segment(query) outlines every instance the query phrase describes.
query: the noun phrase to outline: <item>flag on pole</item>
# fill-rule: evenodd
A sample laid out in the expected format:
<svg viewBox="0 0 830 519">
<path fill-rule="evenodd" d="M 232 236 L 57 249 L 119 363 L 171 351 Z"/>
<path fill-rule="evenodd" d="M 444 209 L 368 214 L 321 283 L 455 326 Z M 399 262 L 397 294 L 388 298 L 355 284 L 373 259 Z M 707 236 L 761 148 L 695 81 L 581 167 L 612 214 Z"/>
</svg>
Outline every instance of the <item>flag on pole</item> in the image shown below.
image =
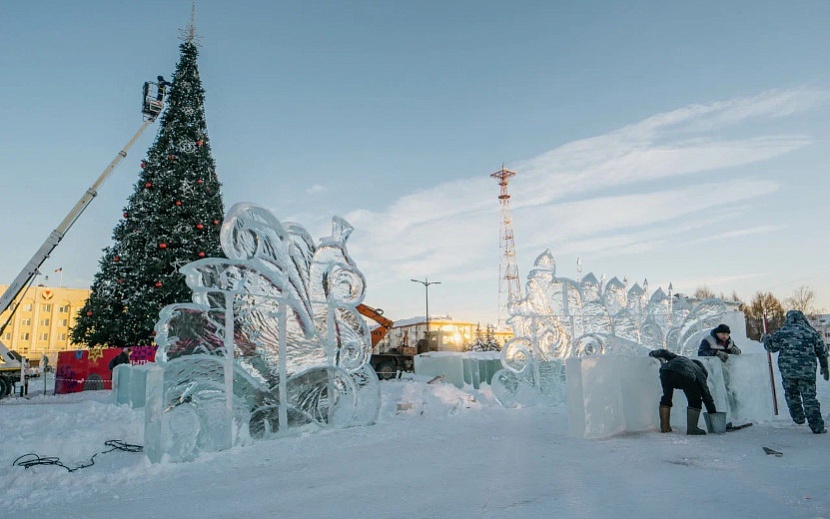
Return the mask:
<svg viewBox="0 0 830 519">
<path fill-rule="evenodd" d="M 62 272 L 62 267 L 60 267 L 54 270 L 55 273 Z"/>
</svg>

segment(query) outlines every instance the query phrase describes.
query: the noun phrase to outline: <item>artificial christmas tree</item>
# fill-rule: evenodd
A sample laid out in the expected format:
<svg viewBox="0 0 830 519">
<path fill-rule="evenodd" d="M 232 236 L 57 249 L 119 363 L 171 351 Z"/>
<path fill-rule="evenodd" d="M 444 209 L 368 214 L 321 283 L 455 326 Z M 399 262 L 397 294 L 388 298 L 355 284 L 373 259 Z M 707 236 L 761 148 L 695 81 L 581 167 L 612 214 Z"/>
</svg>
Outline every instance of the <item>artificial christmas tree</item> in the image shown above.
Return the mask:
<svg viewBox="0 0 830 519">
<path fill-rule="evenodd" d="M 224 211 L 215 165 L 211 155 L 204 110 L 204 94 L 197 66 L 198 54 L 195 29 L 191 21 L 180 46 L 181 54 L 167 98 L 167 108 L 161 119 L 159 133 L 146 158 L 142 160 L 139 179 L 120 220 L 113 232 L 113 245 L 105 249 L 86 304 L 79 312 L 72 334 L 73 342 L 96 346 L 150 345 L 153 341 L 153 330 L 161 309 L 168 304 L 189 300 L 191 293 L 178 269 L 183 265 L 203 257 L 222 257 L 219 233 Z"/>
</svg>

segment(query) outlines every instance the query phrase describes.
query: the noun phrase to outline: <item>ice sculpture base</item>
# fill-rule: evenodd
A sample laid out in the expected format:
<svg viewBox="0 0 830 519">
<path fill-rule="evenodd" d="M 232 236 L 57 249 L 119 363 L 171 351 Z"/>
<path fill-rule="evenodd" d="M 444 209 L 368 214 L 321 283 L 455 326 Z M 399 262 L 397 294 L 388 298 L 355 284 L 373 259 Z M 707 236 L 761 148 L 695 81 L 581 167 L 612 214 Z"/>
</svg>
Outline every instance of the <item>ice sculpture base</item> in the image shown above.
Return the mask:
<svg viewBox="0 0 830 519">
<path fill-rule="evenodd" d="M 113 398 L 115 403 L 119 405 L 127 404 L 132 408 L 139 408 L 144 407 L 146 398 L 147 371 L 155 364 L 144 364 L 140 365 L 122 364 L 115 367 L 113 371 Z"/>
<path fill-rule="evenodd" d="M 567 359 L 566 364 L 569 430 L 571 435 L 586 438 L 600 438 L 622 433 L 656 430 L 659 422 L 658 413 L 659 401 L 662 393 L 659 381 L 659 361 L 651 358 L 622 356 L 598 356 L 594 357 Z M 758 422 L 773 419 L 773 408 L 767 358 L 759 353 L 731 356 L 726 365 L 717 358 L 694 357 L 704 362 L 709 374 L 709 388 L 718 410 L 727 412 L 727 421 L 740 422 Z M 682 391 L 676 390 L 673 399 L 674 408 L 671 417 L 672 427 L 679 431 L 685 430 L 686 407 L 687 403 Z"/>
<path fill-rule="evenodd" d="M 442 376 L 444 382 L 452 384 L 460 389 L 467 385 L 477 389 L 483 384 L 490 384 L 494 374 L 502 368 L 499 352 L 430 352 L 414 356 L 414 369 L 416 374 L 431 377 Z"/>
</svg>

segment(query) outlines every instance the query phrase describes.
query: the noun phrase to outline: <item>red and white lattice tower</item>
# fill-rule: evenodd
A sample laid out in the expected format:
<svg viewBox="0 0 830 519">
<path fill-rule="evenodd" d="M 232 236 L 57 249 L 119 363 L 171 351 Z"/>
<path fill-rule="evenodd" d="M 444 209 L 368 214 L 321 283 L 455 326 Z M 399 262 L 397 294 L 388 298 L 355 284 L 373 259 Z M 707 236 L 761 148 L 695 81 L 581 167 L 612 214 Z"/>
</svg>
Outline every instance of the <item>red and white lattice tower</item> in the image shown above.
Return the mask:
<svg viewBox="0 0 830 519">
<path fill-rule="evenodd" d="M 509 179 L 518 173 L 507 169 L 503 165 L 501 170 L 489 175 L 493 178 L 497 179 L 501 189 L 499 197 L 501 208 L 500 247 L 502 254 L 500 259 L 499 276 L 498 322 L 499 326 L 504 325 L 508 315 L 508 306 L 522 298 L 517 265 L 512 220 L 510 214 L 510 196 L 507 188 Z"/>
</svg>

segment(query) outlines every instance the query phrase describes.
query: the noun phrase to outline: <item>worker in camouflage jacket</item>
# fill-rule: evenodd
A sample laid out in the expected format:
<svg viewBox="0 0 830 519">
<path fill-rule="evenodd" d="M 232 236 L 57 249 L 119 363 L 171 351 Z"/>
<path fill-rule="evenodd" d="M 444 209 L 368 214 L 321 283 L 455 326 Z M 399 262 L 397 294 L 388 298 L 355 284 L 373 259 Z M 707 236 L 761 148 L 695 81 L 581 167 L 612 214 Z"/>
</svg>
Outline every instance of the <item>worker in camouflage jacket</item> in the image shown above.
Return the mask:
<svg viewBox="0 0 830 519">
<path fill-rule="evenodd" d="M 830 372 L 828 372 L 827 349 L 820 334 L 810 325 L 802 312 L 797 310 L 787 311 L 784 325 L 774 333 L 770 335 L 765 334 L 761 339 L 766 350 L 770 352 L 778 352 L 778 364 L 782 379 L 786 402 L 793 421 L 799 425 L 808 422 L 812 432 L 818 434 L 827 432 L 816 395 L 816 368 L 818 363 L 824 380 L 830 379 Z"/>
</svg>

